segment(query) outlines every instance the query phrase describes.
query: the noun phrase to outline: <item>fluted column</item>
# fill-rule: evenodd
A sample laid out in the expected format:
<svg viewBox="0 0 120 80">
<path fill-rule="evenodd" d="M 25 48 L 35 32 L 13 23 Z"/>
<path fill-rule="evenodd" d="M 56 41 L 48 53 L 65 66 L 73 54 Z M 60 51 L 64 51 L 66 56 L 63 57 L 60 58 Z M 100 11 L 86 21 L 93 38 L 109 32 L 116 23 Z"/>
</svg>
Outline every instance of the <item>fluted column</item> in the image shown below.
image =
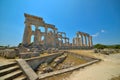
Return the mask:
<svg viewBox="0 0 120 80">
<path fill-rule="evenodd" d="M 86 46 L 86 35 L 84 33 L 84 46 Z"/>
<path fill-rule="evenodd" d="M 36 44 L 36 45 L 40 43 L 40 32 L 38 28 L 40 26 L 35 26 L 34 39 L 34 44 Z"/>
<path fill-rule="evenodd" d="M 79 39 L 80 38 L 76 37 L 76 46 L 79 46 Z"/>
<path fill-rule="evenodd" d="M 87 46 L 87 35 L 85 33 L 85 46 Z"/>
<path fill-rule="evenodd" d="M 87 39 L 87 43 L 86 41 L 87 44 L 87 48 L 89 46 L 89 42 L 88 33 L 86 36 Z"/>
<path fill-rule="evenodd" d="M 73 43 L 72 41 L 74 47 L 75 43 L 75 38 L 73 38 Z"/>
<path fill-rule="evenodd" d="M 83 38 L 83 34 L 79 34 L 81 35 L 81 43 L 83 47 L 84 45 Z"/>
<path fill-rule="evenodd" d="M 56 39 L 55 34 L 56 36 L 56 30 L 54 28 L 53 32 L 54 40 L 54 47 L 56 47 Z"/>
<path fill-rule="evenodd" d="M 80 46 L 80 38 L 78 36 L 78 46 Z"/>
<path fill-rule="evenodd" d="M 91 45 L 90 36 L 88 36 L 88 42 L 90 48 Z"/>
<path fill-rule="evenodd" d="M 69 45 L 69 37 L 68 39 L 68 47 Z"/>
<path fill-rule="evenodd" d="M 26 45 L 30 44 L 31 40 L 32 31 L 31 28 L 30 24 L 26 23 L 25 22 L 25 27 L 24 32 L 22 44 Z"/>
<path fill-rule="evenodd" d="M 66 47 L 67 40 L 65 36 L 65 43 L 64 43 Z"/>
<path fill-rule="evenodd" d="M 90 42 L 91 48 L 93 46 L 92 37 L 91 35 L 90 37 Z"/>
<path fill-rule="evenodd" d="M 80 37 L 80 46 L 82 46 L 82 41 Z"/>
<path fill-rule="evenodd" d="M 48 27 L 45 26 L 45 30 L 44 41 L 45 47 L 47 44 L 47 37 Z"/>
</svg>

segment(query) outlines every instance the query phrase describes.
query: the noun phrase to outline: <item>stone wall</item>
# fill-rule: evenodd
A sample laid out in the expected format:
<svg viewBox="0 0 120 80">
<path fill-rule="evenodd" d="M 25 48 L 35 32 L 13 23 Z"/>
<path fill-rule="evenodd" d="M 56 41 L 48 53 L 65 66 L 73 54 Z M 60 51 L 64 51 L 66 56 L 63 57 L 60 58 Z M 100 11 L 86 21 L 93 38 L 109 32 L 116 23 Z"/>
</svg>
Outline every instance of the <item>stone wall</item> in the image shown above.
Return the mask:
<svg viewBox="0 0 120 80">
<path fill-rule="evenodd" d="M 47 80 L 48 77 L 50 77 L 64 73 L 68 72 L 82 68 L 83 68 L 92 64 L 100 61 L 101 60 L 95 60 L 88 62 L 80 65 L 71 67 L 69 68 L 56 71 L 44 74 L 38 75 L 40 80 L 43 79 Z"/>
<path fill-rule="evenodd" d="M 65 53 L 71 54 L 72 55 L 76 57 L 77 58 L 83 59 L 87 61 L 91 61 L 96 59 L 95 58 L 87 57 L 82 55 L 74 54 L 76 53 L 66 52 L 59 52 L 61 53 L 50 54 L 47 56 L 42 57 L 38 57 L 34 58 L 26 59 L 27 63 L 31 66 L 32 69 L 36 70 L 36 69 L 40 64 L 45 63 L 49 63 L 53 61 L 56 57 L 60 56 Z"/>
<path fill-rule="evenodd" d="M 19 54 L 19 58 L 25 59 L 26 58 L 30 58 L 40 56 L 40 52 L 24 52 L 26 53 L 21 53 Z"/>
<path fill-rule="evenodd" d="M 71 52 L 68 53 L 77 58 L 83 59 L 87 61 L 91 61 L 96 59 L 97 58 L 88 57 L 83 55 L 79 55 L 75 53 Z"/>
<path fill-rule="evenodd" d="M 15 58 L 18 54 L 17 53 L 14 49 L 7 49 L 3 50 L 0 50 L 0 56 L 3 57 L 10 59 L 11 59 Z"/>
<path fill-rule="evenodd" d="M 36 69 L 40 64 L 44 63 L 48 63 L 52 62 L 55 58 L 63 54 L 63 52 L 59 53 L 51 54 L 47 55 L 49 56 L 39 57 L 28 59 L 26 59 L 27 63 L 31 66 L 32 69 L 36 70 Z"/>
</svg>

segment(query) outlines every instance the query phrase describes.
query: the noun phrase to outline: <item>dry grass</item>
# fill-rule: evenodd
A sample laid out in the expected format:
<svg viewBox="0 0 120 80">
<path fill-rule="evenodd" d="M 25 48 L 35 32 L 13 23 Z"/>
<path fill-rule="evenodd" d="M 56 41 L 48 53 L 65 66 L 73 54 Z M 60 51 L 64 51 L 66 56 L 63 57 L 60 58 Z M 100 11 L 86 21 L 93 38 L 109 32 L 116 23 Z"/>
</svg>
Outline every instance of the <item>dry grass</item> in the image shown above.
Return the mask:
<svg viewBox="0 0 120 80">
<path fill-rule="evenodd" d="M 57 66 L 55 70 L 59 67 L 60 67 L 64 64 L 69 63 L 74 64 L 74 66 L 82 64 L 88 62 L 86 60 L 80 59 L 73 56 L 69 54 L 65 60 L 63 61 L 65 62 L 63 62 Z M 72 73 L 72 70 L 71 72 L 63 73 L 64 74 L 54 75 L 54 76 L 43 79 L 41 80 L 64 80 L 69 77 Z M 78 51 L 72 51 L 76 53 L 78 52 L 79 54 L 79 51 L 81 52 L 80 53 L 86 52 L 87 55 L 87 51 L 85 51 L 78 50 Z"/>
<path fill-rule="evenodd" d="M 110 80 L 120 80 L 120 76 L 116 77 L 114 77 Z"/>
</svg>

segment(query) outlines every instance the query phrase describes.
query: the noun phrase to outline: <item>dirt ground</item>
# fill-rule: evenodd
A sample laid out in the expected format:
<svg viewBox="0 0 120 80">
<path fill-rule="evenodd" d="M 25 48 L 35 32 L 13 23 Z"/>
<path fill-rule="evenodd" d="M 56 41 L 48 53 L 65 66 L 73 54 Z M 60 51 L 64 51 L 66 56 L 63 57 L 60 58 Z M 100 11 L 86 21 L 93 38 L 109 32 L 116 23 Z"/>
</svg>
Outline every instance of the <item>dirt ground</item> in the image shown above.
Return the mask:
<svg viewBox="0 0 120 80">
<path fill-rule="evenodd" d="M 1 65 L 11 62 L 16 61 L 13 59 L 8 59 L 1 57 L 0 58 L 0 65 Z"/>
<path fill-rule="evenodd" d="M 99 54 L 93 53 L 93 50 L 69 50 L 69 51 L 84 55 L 89 56 L 90 56 L 102 59 L 102 61 L 89 66 L 75 71 L 70 73 L 69 76 L 67 73 L 65 78 L 64 76 L 61 80 L 119 80 L 120 80 L 120 77 L 117 76 L 120 76 L 120 53 L 108 55 Z M 0 64 L 2 64 L 7 62 L 14 61 L 11 59 L 5 59 L 1 57 L 0 58 Z M 57 76 L 55 80 L 58 80 L 58 78 Z M 115 79 L 114 78 L 115 76 Z"/>
<path fill-rule="evenodd" d="M 68 77 L 62 80 L 109 80 L 114 77 L 116 77 L 120 75 L 120 53 L 116 54 L 107 55 L 99 54 L 92 53 L 94 52 L 91 50 L 86 50 L 88 51 L 82 50 L 71 50 L 71 52 L 73 52 L 84 55 L 91 56 L 102 59 L 102 61 L 98 63 L 92 65 L 84 68 L 85 69 L 81 69 L 77 71 L 75 71 Z"/>
</svg>

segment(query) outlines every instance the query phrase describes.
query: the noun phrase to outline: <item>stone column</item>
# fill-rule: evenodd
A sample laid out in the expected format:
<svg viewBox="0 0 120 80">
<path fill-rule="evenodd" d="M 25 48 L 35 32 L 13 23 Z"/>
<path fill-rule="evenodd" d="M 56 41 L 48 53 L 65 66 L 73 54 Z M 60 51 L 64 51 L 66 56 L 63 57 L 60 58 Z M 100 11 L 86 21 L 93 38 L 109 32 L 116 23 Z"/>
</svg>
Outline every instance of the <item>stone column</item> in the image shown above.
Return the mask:
<svg viewBox="0 0 120 80">
<path fill-rule="evenodd" d="M 81 38 L 79 38 L 79 42 L 80 44 L 78 45 L 82 46 L 82 42 Z"/>
<path fill-rule="evenodd" d="M 75 43 L 75 38 L 73 38 L 72 44 L 74 47 Z"/>
<path fill-rule="evenodd" d="M 84 46 L 86 46 L 86 36 L 83 32 L 84 40 Z"/>
<path fill-rule="evenodd" d="M 90 41 L 90 36 L 88 36 L 88 42 L 89 48 L 91 46 Z"/>
<path fill-rule="evenodd" d="M 79 42 L 78 41 L 78 37 L 76 37 L 76 46 L 78 46 Z"/>
<path fill-rule="evenodd" d="M 82 45 L 81 44 L 80 38 L 78 38 L 78 46 Z"/>
<path fill-rule="evenodd" d="M 56 47 L 56 36 L 55 38 L 56 34 L 56 30 L 54 29 L 53 28 L 53 32 L 54 40 L 54 47 Z"/>
<path fill-rule="evenodd" d="M 69 37 L 68 39 L 68 47 L 69 45 Z"/>
<path fill-rule="evenodd" d="M 61 41 L 60 42 L 62 48 L 62 43 L 63 43 L 62 39 L 62 35 L 60 33 L 61 36 L 60 37 Z"/>
<path fill-rule="evenodd" d="M 90 47 L 92 47 L 93 46 L 92 37 L 91 35 L 90 37 Z"/>
<path fill-rule="evenodd" d="M 85 40 L 85 46 L 87 46 L 87 36 L 88 35 L 84 34 Z"/>
<path fill-rule="evenodd" d="M 47 37 L 48 27 L 45 26 L 45 30 L 44 41 L 45 46 L 47 46 Z"/>
<path fill-rule="evenodd" d="M 67 43 L 67 41 L 66 36 L 64 39 L 65 39 L 65 47 Z"/>
<path fill-rule="evenodd" d="M 76 38 L 74 38 L 74 44 L 75 42 L 74 46 L 76 46 Z"/>
<path fill-rule="evenodd" d="M 35 26 L 34 39 L 34 44 L 36 45 L 40 44 L 40 30 L 37 28 L 40 26 Z"/>
<path fill-rule="evenodd" d="M 31 40 L 32 31 L 31 28 L 30 24 L 26 23 L 25 22 L 25 27 L 24 32 L 22 44 L 26 45 L 30 44 Z"/>
<path fill-rule="evenodd" d="M 61 36 L 61 48 L 63 45 L 63 38 Z"/>
<path fill-rule="evenodd" d="M 83 34 L 81 32 L 80 36 L 81 34 L 81 45 L 83 48 L 84 44 L 83 39 Z"/>
</svg>

